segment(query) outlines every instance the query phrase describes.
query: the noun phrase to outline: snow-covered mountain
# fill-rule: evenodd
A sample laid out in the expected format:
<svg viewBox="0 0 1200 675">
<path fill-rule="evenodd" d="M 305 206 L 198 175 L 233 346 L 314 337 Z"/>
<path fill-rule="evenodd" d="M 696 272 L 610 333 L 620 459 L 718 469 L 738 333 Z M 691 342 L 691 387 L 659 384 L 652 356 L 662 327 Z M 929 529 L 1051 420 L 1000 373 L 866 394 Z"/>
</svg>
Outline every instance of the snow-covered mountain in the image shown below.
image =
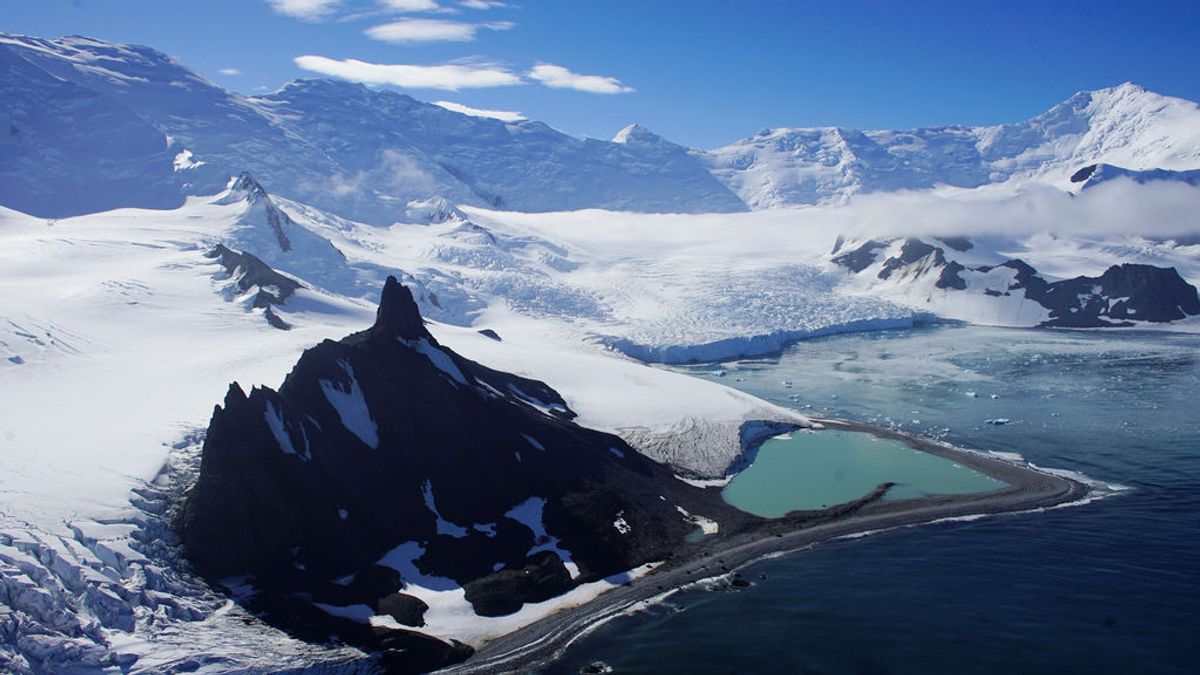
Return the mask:
<svg viewBox="0 0 1200 675">
<path fill-rule="evenodd" d="M 1087 190 L 1109 181 L 1120 179 L 1128 179 L 1140 184 L 1155 182 L 1176 182 L 1194 186 L 1200 186 L 1200 169 L 1184 170 L 1155 169 L 1139 170 L 1132 170 L 1109 164 L 1092 164 L 1082 168 L 1071 176 L 1071 182 L 1079 184 L 1079 190 Z"/>
<path fill-rule="evenodd" d="M 1176 269 L 1137 262 L 1110 265 L 1102 274 L 1059 279 L 1045 275 L 1019 257 L 1009 257 L 994 248 L 996 242 L 984 240 L 979 247 L 968 237 L 949 237 L 938 239 L 899 238 L 888 242 L 872 239 L 861 242 L 836 241 L 830 261 L 848 273 L 847 287 L 859 293 L 896 299 L 946 318 L 1001 325 L 1081 328 L 1146 327 L 1180 321 L 1200 315 L 1200 298 L 1195 287 L 1184 280 Z"/>
<path fill-rule="evenodd" d="M 837 127 L 768 129 L 751 138 L 697 156 L 752 209 L 820 203 L 839 203 L 854 194 L 905 189 L 924 189 L 942 185 L 971 188 L 1012 179 L 1046 182 L 1066 189 L 1069 177 L 1083 166 L 1104 162 L 1136 170 L 1200 168 L 1200 106 L 1191 101 L 1159 95 L 1130 82 L 1115 87 L 1078 93 L 1047 112 L 1020 123 L 977 127 L 955 126 L 904 130 L 859 131 Z"/>
<path fill-rule="evenodd" d="M 354 220 L 383 226 L 401 220 L 408 201 L 442 197 L 451 203 L 517 211 L 554 211 L 593 208 L 647 212 L 725 212 L 843 201 L 853 194 L 940 186 L 974 187 L 1015 179 L 1048 182 L 1066 190 L 1069 176 L 1087 164 L 1108 163 L 1134 170 L 1200 168 L 1200 110 L 1194 102 L 1159 95 L 1132 84 L 1077 94 L 1043 114 L 1019 123 L 985 127 L 954 126 L 905 130 L 860 131 L 842 128 L 772 129 L 713 151 L 689 150 L 633 124 L 608 141 L 575 138 L 534 120 L 506 121 L 465 115 L 394 92 L 331 80 L 300 80 L 264 96 L 245 96 L 221 89 L 157 50 L 81 37 L 50 39 L 0 34 L 0 90 L 7 104 L 0 111 L 0 204 L 42 217 L 63 217 L 123 206 L 166 208 L 180 205 L 184 195 L 214 194 L 233 176 L 247 170 L 281 196 Z"/>
<path fill-rule="evenodd" d="M 183 194 L 215 194 L 230 176 L 249 171 L 281 195 L 353 219 L 384 225 L 400 220 L 407 202 L 439 195 L 457 203 L 530 211 L 594 208 L 682 212 L 744 210 L 744 204 L 682 147 L 639 135 L 621 143 L 575 138 L 536 121 L 509 122 L 465 115 L 391 91 L 374 91 L 360 85 L 328 80 L 299 80 L 265 96 L 247 97 L 221 89 L 157 50 L 79 37 L 49 39 L 0 34 L 0 89 L 7 103 L 0 113 L 1 203 L 42 217 L 61 217 L 121 206 L 166 207 L 180 205 Z"/>
</svg>

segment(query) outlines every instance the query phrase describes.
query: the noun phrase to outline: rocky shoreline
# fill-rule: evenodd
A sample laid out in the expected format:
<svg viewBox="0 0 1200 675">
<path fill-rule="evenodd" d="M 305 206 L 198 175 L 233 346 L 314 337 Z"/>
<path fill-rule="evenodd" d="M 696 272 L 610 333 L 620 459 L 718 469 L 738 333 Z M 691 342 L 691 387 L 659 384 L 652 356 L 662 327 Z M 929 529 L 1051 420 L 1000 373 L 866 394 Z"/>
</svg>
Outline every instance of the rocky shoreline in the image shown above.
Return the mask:
<svg viewBox="0 0 1200 675">
<path fill-rule="evenodd" d="M 826 428 L 863 432 L 898 440 L 918 450 L 946 458 L 1007 483 L 1006 487 L 991 492 L 891 501 L 881 499 L 890 485 L 884 484 L 857 501 L 817 511 L 796 511 L 782 518 L 744 526 L 741 530 L 688 549 L 641 577 L 609 591 L 592 602 L 565 610 L 486 644 L 466 661 L 438 672 L 459 674 L 526 671 L 556 659 L 579 636 L 642 603 L 655 601 L 699 580 L 737 573 L 739 569 L 771 555 L 795 551 L 838 538 L 899 527 L 919 525 L 956 517 L 1017 512 L 1075 502 L 1087 495 L 1089 488 L 1083 483 L 979 453 L 957 448 L 886 428 L 843 420 L 813 420 Z"/>
</svg>

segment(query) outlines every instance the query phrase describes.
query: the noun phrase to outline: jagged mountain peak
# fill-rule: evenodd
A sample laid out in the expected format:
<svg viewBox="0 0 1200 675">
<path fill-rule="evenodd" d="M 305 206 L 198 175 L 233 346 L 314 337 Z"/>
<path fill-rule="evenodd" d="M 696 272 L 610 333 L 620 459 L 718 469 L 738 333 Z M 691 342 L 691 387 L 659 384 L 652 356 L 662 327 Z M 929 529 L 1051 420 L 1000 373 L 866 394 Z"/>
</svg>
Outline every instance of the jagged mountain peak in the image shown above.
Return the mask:
<svg viewBox="0 0 1200 675">
<path fill-rule="evenodd" d="M 432 339 L 425 327 L 417 304 L 410 290 L 399 282 L 394 276 L 388 276 L 382 292 L 375 323 L 370 330 L 373 340 L 414 340 L 422 338 Z"/>
<path fill-rule="evenodd" d="M 471 648 L 454 641 L 445 617 L 490 617 L 507 615 L 589 583 L 661 559 L 695 527 L 683 512 L 704 514 L 726 528 L 749 518 L 725 504 L 716 493 L 687 485 L 616 436 L 578 426 L 560 394 L 541 382 L 494 370 L 438 345 L 425 331 L 410 292 L 393 277 L 382 290 L 378 319 L 370 330 L 308 349 L 279 388 L 230 386 L 224 406 L 215 408 L 204 443 L 199 477 L 180 515 L 183 539 L 196 568 L 213 577 L 251 575 L 253 607 L 290 626 L 308 628 L 325 640 L 332 632 L 359 645 L 379 649 L 403 640 L 400 672 L 425 672 L 467 656 Z M 383 629 L 327 608 L 366 604 L 374 614 L 390 614 L 405 626 Z M 392 613 L 398 603 L 410 611 Z"/>
<path fill-rule="evenodd" d="M 405 209 L 405 216 L 408 221 L 432 225 L 445 223 L 450 221 L 461 222 L 468 222 L 468 216 L 447 199 L 441 196 L 426 199 L 409 201 Z"/>
<path fill-rule="evenodd" d="M 270 198 L 265 189 L 254 178 L 248 171 L 244 171 L 235 178 L 231 180 L 228 189 L 232 197 L 246 201 L 252 204 L 257 203 L 264 199 L 269 200 Z"/>
</svg>

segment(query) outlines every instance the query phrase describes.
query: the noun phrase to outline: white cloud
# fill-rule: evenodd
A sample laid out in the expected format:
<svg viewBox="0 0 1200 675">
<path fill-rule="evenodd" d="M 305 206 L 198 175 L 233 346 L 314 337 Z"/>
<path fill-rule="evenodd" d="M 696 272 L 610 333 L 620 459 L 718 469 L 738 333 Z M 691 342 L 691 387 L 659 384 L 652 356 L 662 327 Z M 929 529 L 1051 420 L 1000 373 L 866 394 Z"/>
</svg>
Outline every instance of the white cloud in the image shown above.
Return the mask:
<svg viewBox="0 0 1200 675">
<path fill-rule="evenodd" d="M 309 21 L 316 21 L 324 18 L 342 3 L 342 0 L 266 0 L 274 11 L 291 17 Z"/>
<path fill-rule="evenodd" d="M 813 215 L 808 227 L 863 236 L 1017 236 L 1049 232 L 1061 235 L 1091 236 L 1133 234 L 1155 237 L 1169 237 L 1197 231 L 1195 214 L 1200 212 L 1200 188 L 1169 181 L 1139 185 L 1126 178 L 1104 183 L 1075 196 L 1055 187 L 1035 184 L 1026 185 L 1014 193 L 1006 190 L 954 189 L 863 194 L 852 197 L 846 205 L 834 208 L 812 208 L 804 213 Z"/>
<path fill-rule="evenodd" d="M 409 88 L 422 88 L 455 91 L 463 89 L 521 85 L 524 81 L 516 74 L 500 66 L 449 64 L 432 65 L 380 64 L 365 62 L 354 59 L 337 60 L 321 56 L 305 55 L 293 59 L 297 66 L 305 70 L 343 79 L 369 84 L 387 84 Z"/>
<path fill-rule="evenodd" d="M 479 29 L 500 30 L 508 30 L 516 25 L 510 22 L 468 23 L 433 19 L 405 19 L 376 26 L 366 29 L 365 34 L 372 39 L 395 43 L 440 42 L 473 42 Z"/>
<path fill-rule="evenodd" d="M 241 75 L 242 71 L 237 68 L 223 68 L 218 70 L 219 74 L 227 76 L 234 76 Z"/>
<path fill-rule="evenodd" d="M 459 4 L 470 9 L 483 10 L 487 10 L 495 8 L 502 8 L 510 6 L 507 3 L 496 0 L 460 0 Z"/>
<path fill-rule="evenodd" d="M 379 4 L 386 8 L 396 12 L 402 12 L 406 13 L 415 12 L 433 12 L 444 11 L 442 7 L 434 0 L 379 0 Z"/>
<path fill-rule="evenodd" d="M 608 94 L 628 93 L 636 90 L 621 83 L 617 78 L 605 76 L 576 74 L 561 66 L 550 64 L 539 64 L 529 71 L 528 76 L 548 87 L 572 89 L 591 93 Z"/>
<path fill-rule="evenodd" d="M 522 120 L 528 119 L 519 112 L 496 110 L 474 108 L 455 102 L 441 100 L 439 101 L 433 101 L 432 104 L 451 111 L 474 117 L 489 118 L 509 122 L 523 121 Z"/>
</svg>

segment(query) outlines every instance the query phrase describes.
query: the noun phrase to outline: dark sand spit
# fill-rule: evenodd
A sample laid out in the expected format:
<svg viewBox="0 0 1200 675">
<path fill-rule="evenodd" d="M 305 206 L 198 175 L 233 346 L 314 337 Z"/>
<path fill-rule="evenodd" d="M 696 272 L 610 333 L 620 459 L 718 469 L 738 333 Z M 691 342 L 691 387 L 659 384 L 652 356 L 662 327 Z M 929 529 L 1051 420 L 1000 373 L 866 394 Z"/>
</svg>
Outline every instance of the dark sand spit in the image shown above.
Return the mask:
<svg viewBox="0 0 1200 675">
<path fill-rule="evenodd" d="M 484 645 L 469 660 L 438 672 L 459 673 L 525 672 L 558 657 L 572 641 L 590 629 L 646 601 L 658 598 L 702 579 L 734 574 L 738 569 L 765 557 L 803 549 L 835 538 L 926 523 L 949 518 L 1025 511 L 1078 501 L 1087 495 L 1088 487 L 1081 482 L 1029 468 L 981 453 L 963 450 L 901 432 L 861 423 L 830 419 L 813 421 L 826 428 L 865 432 L 897 440 L 917 449 L 958 463 L 1008 484 L 992 492 L 891 501 L 881 501 L 889 485 L 885 484 L 857 501 L 816 511 L 796 511 L 784 517 L 748 525 L 743 530 L 712 536 L 699 546 L 681 547 L 678 555 L 642 577 L 606 592 L 591 602 L 562 611 Z"/>
</svg>

